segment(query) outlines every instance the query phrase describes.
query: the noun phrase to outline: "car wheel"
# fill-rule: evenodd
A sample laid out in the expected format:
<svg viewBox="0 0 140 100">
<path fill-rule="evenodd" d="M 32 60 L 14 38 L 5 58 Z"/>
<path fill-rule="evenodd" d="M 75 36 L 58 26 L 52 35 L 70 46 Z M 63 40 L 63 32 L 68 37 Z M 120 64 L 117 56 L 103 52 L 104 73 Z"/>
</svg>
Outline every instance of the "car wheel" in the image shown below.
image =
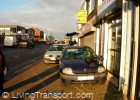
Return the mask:
<svg viewBox="0 0 140 100">
<path fill-rule="evenodd" d="M 29 45 L 26 47 L 31 48 L 33 48 Z"/>
<path fill-rule="evenodd" d="M 32 49 L 32 46 L 30 46 L 28 47 Z"/>
<path fill-rule="evenodd" d="M 31 49 L 33 48 L 31 45 L 27 46 Z"/>
<path fill-rule="evenodd" d="M 99 79 L 98 83 L 99 81 L 99 84 L 104 84 L 106 82 L 106 78 L 101 78 L 103 79 Z"/>
<path fill-rule="evenodd" d="M 66 80 L 62 78 L 61 77 L 61 82 L 62 86 L 66 86 L 70 85 L 70 80 Z"/>
<path fill-rule="evenodd" d="M 44 61 L 44 64 L 48 65 L 50 64 Z"/>
</svg>

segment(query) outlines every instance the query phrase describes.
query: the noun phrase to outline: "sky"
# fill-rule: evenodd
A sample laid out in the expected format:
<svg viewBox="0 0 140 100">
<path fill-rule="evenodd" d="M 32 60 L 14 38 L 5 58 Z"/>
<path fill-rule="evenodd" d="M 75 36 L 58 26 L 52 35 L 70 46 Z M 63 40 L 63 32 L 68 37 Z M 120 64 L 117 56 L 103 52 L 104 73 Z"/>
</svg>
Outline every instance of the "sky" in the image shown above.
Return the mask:
<svg viewBox="0 0 140 100">
<path fill-rule="evenodd" d="M 52 34 L 55 38 L 59 40 L 63 39 L 65 34 L 68 33 L 75 32 L 77 28 L 77 25 L 76 14 L 78 10 L 82 5 L 84 1 L 85 0 L 0 0 L 0 25 L 18 25 L 27 28 L 35 27 L 43 31 L 47 34 Z"/>
</svg>

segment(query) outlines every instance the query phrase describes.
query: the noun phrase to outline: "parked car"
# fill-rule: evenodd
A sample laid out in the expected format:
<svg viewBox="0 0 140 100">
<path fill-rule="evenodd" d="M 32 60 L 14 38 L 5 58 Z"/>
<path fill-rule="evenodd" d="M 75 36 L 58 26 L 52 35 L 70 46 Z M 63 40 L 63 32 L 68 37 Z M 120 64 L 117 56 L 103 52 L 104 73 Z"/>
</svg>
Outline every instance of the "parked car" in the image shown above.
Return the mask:
<svg viewBox="0 0 140 100">
<path fill-rule="evenodd" d="M 5 36 L 4 41 L 4 46 L 9 46 L 16 47 L 17 45 L 17 40 L 15 36 Z"/>
<path fill-rule="evenodd" d="M 49 49 L 48 49 L 44 55 L 44 62 L 47 63 L 58 63 L 63 49 L 65 46 L 64 44 L 54 44 L 52 45 L 51 45 Z"/>
<path fill-rule="evenodd" d="M 66 85 L 73 83 L 96 83 L 94 82 L 101 83 L 105 83 L 107 77 L 107 73 L 105 68 L 102 64 L 102 58 L 97 56 L 93 50 L 89 47 L 85 46 L 71 46 L 66 48 L 63 50 L 62 55 L 59 62 L 60 76 L 62 83 L 64 83 Z"/>
<path fill-rule="evenodd" d="M 20 48 L 22 47 L 26 47 L 27 49 L 27 47 L 32 48 L 34 48 L 35 43 L 33 41 L 29 40 L 20 40 L 18 44 L 19 49 Z"/>
<path fill-rule="evenodd" d="M 51 45 L 52 44 L 51 41 L 46 41 L 46 45 Z"/>
</svg>

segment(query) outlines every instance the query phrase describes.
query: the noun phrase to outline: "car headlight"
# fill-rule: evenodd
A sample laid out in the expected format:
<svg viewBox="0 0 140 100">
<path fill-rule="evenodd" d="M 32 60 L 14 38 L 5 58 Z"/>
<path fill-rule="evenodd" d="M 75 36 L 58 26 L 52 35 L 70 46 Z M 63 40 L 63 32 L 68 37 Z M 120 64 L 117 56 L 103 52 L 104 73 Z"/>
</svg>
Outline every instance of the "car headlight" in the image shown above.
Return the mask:
<svg viewBox="0 0 140 100">
<path fill-rule="evenodd" d="M 44 55 L 44 59 L 46 57 L 49 57 L 49 55 Z"/>
<path fill-rule="evenodd" d="M 98 73 L 106 72 L 105 71 L 106 69 L 102 66 L 99 66 L 98 69 Z"/>
<path fill-rule="evenodd" d="M 65 68 L 61 71 L 65 74 L 73 74 L 72 69 L 68 67 L 66 68 Z"/>
<path fill-rule="evenodd" d="M 62 65 L 62 61 L 60 59 L 59 61 L 59 65 Z"/>
</svg>

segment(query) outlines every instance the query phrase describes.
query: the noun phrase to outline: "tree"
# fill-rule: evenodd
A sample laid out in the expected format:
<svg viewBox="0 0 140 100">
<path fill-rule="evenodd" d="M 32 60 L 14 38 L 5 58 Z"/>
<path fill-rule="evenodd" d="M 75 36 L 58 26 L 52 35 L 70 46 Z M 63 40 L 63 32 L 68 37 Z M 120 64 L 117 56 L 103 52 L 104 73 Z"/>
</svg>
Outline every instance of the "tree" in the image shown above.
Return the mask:
<svg viewBox="0 0 140 100">
<path fill-rule="evenodd" d="M 53 35 L 49 35 L 48 38 L 49 41 L 54 41 L 54 36 Z"/>
</svg>

